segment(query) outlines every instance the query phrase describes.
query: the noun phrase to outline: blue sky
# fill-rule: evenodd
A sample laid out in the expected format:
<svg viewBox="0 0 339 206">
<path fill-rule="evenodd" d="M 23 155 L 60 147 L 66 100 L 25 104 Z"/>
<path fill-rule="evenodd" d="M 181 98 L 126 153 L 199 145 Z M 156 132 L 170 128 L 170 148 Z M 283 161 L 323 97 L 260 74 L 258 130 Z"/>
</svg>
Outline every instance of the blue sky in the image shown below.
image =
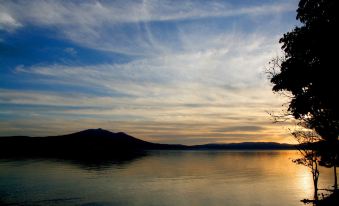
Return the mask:
<svg viewBox="0 0 339 206">
<path fill-rule="evenodd" d="M 156 142 L 195 144 L 211 142 L 268 141 L 290 142 L 286 128 L 272 124 L 267 111 L 280 111 L 284 98 L 273 95 L 264 73 L 269 61 L 281 53 L 278 41 L 282 34 L 290 30 L 299 23 L 295 20 L 297 0 L 219 1 L 155 1 L 43 1 L 33 0 L 31 1 L 0 1 L 0 135 L 35 135 L 39 136 L 61 134 L 89 128 L 103 128 L 113 131 L 123 131 L 140 138 Z"/>
</svg>

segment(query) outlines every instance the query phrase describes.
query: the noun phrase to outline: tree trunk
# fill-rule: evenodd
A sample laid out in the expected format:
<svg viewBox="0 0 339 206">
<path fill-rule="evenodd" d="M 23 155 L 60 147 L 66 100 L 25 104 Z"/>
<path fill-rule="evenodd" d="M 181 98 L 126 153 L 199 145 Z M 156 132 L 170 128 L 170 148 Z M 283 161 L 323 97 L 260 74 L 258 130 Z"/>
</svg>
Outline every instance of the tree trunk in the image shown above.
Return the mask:
<svg viewBox="0 0 339 206">
<path fill-rule="evenodd" d="M 318 200 L 318 183 L 319 175 L 320 175 L 318 167 L 318 163 L 316 159 L 311 160 L 313 161 L 312 172 L 313 177 L 314 189 L 314 201 L 317 202 Z"/>
<path fill-rule="evenodd" d="M 337 176 L 336 166 L 337 160 L 337 154 L 336 156 L 335 154 L 333 163 L 334 173 L 334 190 L 337 190 L 338 189 Z"/>
<path fill-rule="evenodd" d="M 317 201 L 318 199 L 318 178 L 314 179 L 314 200 Z"/>
</svg>

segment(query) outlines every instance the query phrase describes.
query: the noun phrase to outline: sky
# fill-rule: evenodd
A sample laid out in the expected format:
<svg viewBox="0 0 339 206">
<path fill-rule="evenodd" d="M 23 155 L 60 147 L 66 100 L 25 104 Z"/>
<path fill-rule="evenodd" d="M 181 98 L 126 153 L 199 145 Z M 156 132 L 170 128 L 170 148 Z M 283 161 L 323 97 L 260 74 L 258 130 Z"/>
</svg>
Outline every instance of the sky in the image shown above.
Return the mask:
<svg viewBox="0 0 339 206">
<path fill-rule="evenodd" d="M 213 0 L 209 1 L 199 0 L 90 1 L 70 0 L 61 1 L 24 0 L 12 1 L 0 0 L 0 136 L 19 135 L 41 136 L 65 134 L 91 128 L 101 128 L 116 132 L 122 131 L 144 140 L 161 143 L 193 144 L 261 141 L 292 142 L 293 138 L 288 134 L 288 124 L 273 124 L 269 112 L 280 112 L 287 100 L 280 96 L 272 93 L 270 84 L 265 73 L 269 61 L 281 54 L 279 39 L 285 33 L 292 30 L 298 23 L 295 18 L 298 0 Z"/>
</svg>

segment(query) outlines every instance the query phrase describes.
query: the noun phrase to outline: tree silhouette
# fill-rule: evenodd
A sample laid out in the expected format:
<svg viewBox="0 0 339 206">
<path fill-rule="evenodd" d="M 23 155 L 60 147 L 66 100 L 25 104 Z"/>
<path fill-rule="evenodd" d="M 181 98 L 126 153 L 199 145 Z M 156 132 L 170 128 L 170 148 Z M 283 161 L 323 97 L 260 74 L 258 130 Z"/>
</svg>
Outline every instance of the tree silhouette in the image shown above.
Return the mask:
<svg viewBox="0 0 339 206">
<path fill-rule="evenodd" d="M 273 91 L 278 92 L 287 92 L 290 96 L 290 102 L 287 110 L 287 114 L 292 116 L 296 119 L 303 121 L 313 130 L 332 146 L 327 149 L 330 150 L 335 179 L 334 188 L 337 189 L 336 165 L 338 157 L 339 115 L 339 93 L 338 74 L 339 38 L 338 25 L 339 0 L 300 0 L 297 12 L 297 19 L 302 24 L 296 27 L 291 31 L 284 34 L 280 41 L 284 55 L 283 57 L 273 61 L 273 68 L 270 72 L 273 85 Z"/>
<path fill-rule="evenodd" d="M 304 128 L 293 131 L 292 134 L 299 144 L 297 147 L 300 153 L 301 153 L 301 157 L 293 160 L 294 163 L 303 165 L 308 167 L 310 170 L 312 174 L 312 178 L 314 187 L 314 201 L 318 201 L 318 181 L 320 173 L 319 170 L 319 165 L 320 157 L 318 152 L 315 147 L 315 143 L 319 142 L 320 141 L 320 137 L 314 132 L 313 131 L 306 128 Z"/>
</svg>

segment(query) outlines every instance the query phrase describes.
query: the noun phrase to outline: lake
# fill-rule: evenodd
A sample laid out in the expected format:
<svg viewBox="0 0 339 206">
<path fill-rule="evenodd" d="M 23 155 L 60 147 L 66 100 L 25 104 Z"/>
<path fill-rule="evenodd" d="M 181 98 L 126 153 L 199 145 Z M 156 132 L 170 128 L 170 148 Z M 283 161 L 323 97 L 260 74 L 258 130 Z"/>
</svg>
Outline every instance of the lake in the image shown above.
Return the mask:
<svg viewBox="0 0 339 206">
<path fill-rule="evenodd" d="M 311 174 L 306 167 L 294 164 L 290 160 L 299 156 L 298 151 L 151 151 L 139 156 L 134 156 L 124 160 L 115 161 L 85 161 L 46 159 L 0 159 L 0 203 L 10 205 L 75 205 L 88 206 L 121 205 L 125 206 L 132 205 L 196 205 L 207 206 L 218 205 L 243 206 L 305 205 L 299 201 L 305 198 L 312 198 L 313 187 Z M 333 183 L 331 169 L 321 168 L 319 188 L 329 188 Z"/>
</svg>

